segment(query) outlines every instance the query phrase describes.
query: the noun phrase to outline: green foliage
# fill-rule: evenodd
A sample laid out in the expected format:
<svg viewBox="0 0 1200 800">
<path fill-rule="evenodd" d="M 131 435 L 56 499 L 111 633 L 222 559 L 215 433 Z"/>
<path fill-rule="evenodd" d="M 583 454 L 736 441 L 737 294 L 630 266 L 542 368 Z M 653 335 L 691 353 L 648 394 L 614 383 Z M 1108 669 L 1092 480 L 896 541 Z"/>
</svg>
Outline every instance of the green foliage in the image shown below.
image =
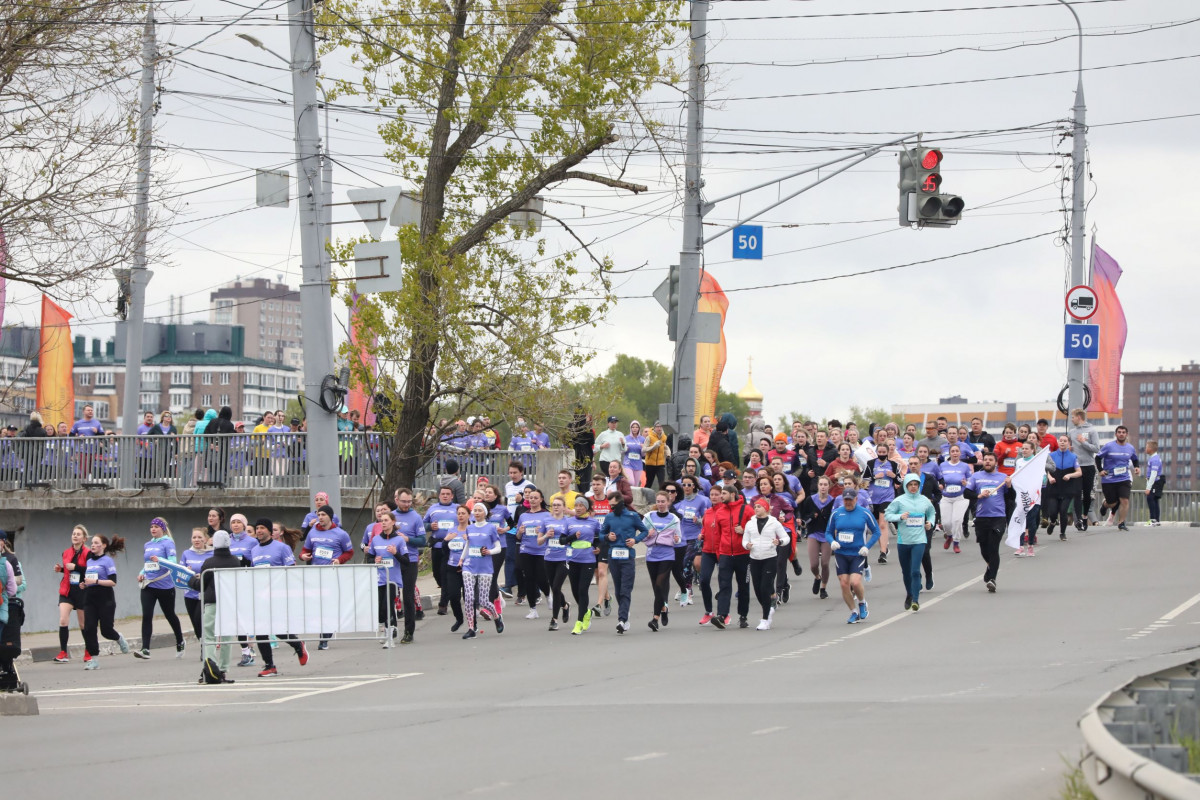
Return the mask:
<svg viewBox="0 0 1200 800">
<path fill-rule="evenodd" d="M 852 405 L 848 416 L 840 420 L 844 425 L 852 421 L 857 425 L 861 436 L 866 437 L 870 422 L 882 424 L 894 421 L 903 427 L 904 421 L 902 416 L 889 414 L 884 408 Z"/>
<path fill-rule="evenodd" d="M 1059 795 L 1062 800 L 1098 800 L 1087 784 L 1080 765 L 1062 758 L 1068 770 L 1063 775 L 1064 784 Z"/>
</svg>

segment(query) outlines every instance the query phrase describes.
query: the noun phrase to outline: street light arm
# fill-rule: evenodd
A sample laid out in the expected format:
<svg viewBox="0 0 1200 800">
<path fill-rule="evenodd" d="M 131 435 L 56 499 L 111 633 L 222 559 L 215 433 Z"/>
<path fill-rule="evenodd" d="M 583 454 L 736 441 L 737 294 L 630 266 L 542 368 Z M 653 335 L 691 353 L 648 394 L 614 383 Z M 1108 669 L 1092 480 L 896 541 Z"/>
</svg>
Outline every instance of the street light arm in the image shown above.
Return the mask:
<svg viewBox="0 0 1200 800">
<path fill-rule="evenodd" d="M 1078 34 L 1078 70 L 1080 83 L 1082 79 L 1083 61 L 1083 37 L 1081 21 L 1077 13 L 1072 7 L 1070 3 L 1065 0 L 1057 0 L 1061 3 L 1066 6 L 1074 18 L 1077 26 Z"/>
</svg>

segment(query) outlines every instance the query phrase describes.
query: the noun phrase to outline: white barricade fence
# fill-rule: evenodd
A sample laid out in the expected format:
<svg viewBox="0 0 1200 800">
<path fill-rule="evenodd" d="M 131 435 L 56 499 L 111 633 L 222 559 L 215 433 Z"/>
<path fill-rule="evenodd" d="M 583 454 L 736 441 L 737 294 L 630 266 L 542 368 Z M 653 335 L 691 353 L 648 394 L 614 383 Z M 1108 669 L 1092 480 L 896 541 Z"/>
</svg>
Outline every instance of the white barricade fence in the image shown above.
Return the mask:
<svg viewBox="0 0 1200 800">
<path fill-rule="evenodd" d="M 252 567 L 215 570 L 216 589 L 215 636 L 222 637 L 290 634 L 302 638 L 324 634 L 376 633 L 378 625 L 378 567 L 368 564 L 345 564 L 324 566 Z"/>
</svg>

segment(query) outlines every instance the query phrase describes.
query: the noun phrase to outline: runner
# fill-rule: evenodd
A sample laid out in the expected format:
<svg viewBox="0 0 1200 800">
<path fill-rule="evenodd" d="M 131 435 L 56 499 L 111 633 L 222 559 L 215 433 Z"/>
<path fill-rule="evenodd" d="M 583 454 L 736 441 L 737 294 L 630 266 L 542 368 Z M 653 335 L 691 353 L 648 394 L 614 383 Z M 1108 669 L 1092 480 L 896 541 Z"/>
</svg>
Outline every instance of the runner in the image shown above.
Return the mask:
<svg viewBox="0 0 1200 800">
<path fill-rule="evenodd" d="M 424 524 L 422 517 L 412 507 L 414 497 L 410 488 L 398 488 L 394 494 L 396 510 L 393 515 L 398 533 L 404 540 L 408 556 L 401 560 L 402 585 L 402 603 L 404 619 L 404 634 L 400 641 L 401 645 L 412 643 L 417 619 L 416 606 L 416 586 L 420 550 L 426 543 Z"/>
<path fill-rule="evenodd" d="M 1136 448 L 1127 442 L 1128 430 L 1123 424 L 1115 429 L 1115 441 L 1106 443 L 1097 454 L 1096 463 L 1104 497 L 1104 508 L 1110 511 L 1109 525 L 1115 519 L 1118 524 L 1118 530 L 1127 531 L 1126 521 L 1133 476 L 1140 476 L 1140 469 Z"/>
<path fill-rule="evenodd" d="M 1161 522 L 1160 502 L 1165 484 L 1165 479 L 1162 460 L 1157 453 L 1159 443 L 1155 440 L 1149 440 L 1146 445 L 1147 478 L 1145 492 L 1150 526 L 1159 526 Z"/>
<path fill-rule="evenodd" d="M 570 605 L 564 595 L 562 588 L 567 578 L 567 558 L 568 552 L 565 540 L 569 519 L 565 500 L 560 496 L 551 501 L 550 518 L 545 521 L 538 536 L 538 541 L 545 549 L 543 564 L 549 588 L 548 594 L 552 600 L 552 614 L 548 630 L 553 631 L 558 630 L 558 619 L 560 612 L 564 623 L 569 619 Z"/>
<path fill-rule="evenodd" d="M 1048 456 L 1048 469 L 1055 480 L 1043 490 L 1043 501 L 1045 514 L 1050 521 L 1048 531 L 1052 533 L 1055 522 L 1060 525 L 1059 537 L 1062 542 L 1066 540 L 1066 529 L 1071 509 L 1077 498 L 1082 470 L 1072 449 L 1071 441 L 1068 435 L 1059 436 L 1057 449 Z"/>
<path fill-rule="evenodd" d="M 601 523 L 591 517 L 591 501 L 583 496 L 576 496 L 574 508 L 574 518 L 568 521 L 564 543 L 567 547 L 568 572 L 572 594 L 575 600 L 578 618 L 572 631 L 572 635 L 580 635 L 589 629 L 594 611 L 590 606 L 589 587 L 596 568 L 597 542 Z"/>
<path fill-rule="evenodd" d="M 512 518 L 505 504 L 501 502 L 501 495 L 498 487 L 487 485 L 483 490 L 487 521 L 495 525 L 499 540 L 499 547 L 489 548 L 493 565 L 492 577 L 489 587 L 489 601 L 497 617 L 501 615 L 504 603 L 500 595 L 500 572 L 506 561 L 506 550 L 508 546 L 508 533 L 512 524 Z"/>
<path fill-rule="evenodd" d="M 456 507 L 456 517 L 453 527 L 445 533 L 444 542 L 447 555 L 443 573 L 444 598 L 455 616 L 455 622 L 450 629 L 453 634 L 460 629 L 464 622 L 463 605 L 461 601 L 464 584 L 462 573 L 462 564 L 468 544 L 468 531 L 470 523 L 470 512 L 464 504 Z"/>
<path fill-rule="evenodd" d="M 906 590 L 905 610 L 918 611 L 921 586 L 921 562 L 928 543 L 928 533 L 932 531 L 936 517 L 935 509 L 928 498 L 920 494 L 921 476 L 910 473 L 904 479 L 904 494 L 890 503 L 885 512 L 886 521 L 897 524 L 897 537 L 902 577 Z"/>
<path fill-rule="evenodd" d="M 191 537 L 191 547 L 180 555 L 180 563 L 195 573 L 199 573 L 204 562 L 212 556 L 208 537 L 205 528 L 194 528 Z M 197 590 L 189 588 L 184 591 L 185 608 L 193 626 L 193 630 L 197 640 L 201 642 L 203 633 L 202 605 Z"/>
<path fill-rule="evenodd" d="M 423 522 L 431 549 L 431 570 L 436 584 L 440 590 L 437 606 L 437 615 L 442 616 L 446 615 L 448 598 L 443 582 L 447 551 L 443 544 L 443 539 L 455 524 L 458 506 L 454 501 L 453 492 L 450 487 L 444 486 L 438 490 L 438 502 L 428 508 L 423 518 Z"/>
<path fill-rule="evenodd" d="M 642 486 L 644 474 L 643 453 L 646 440 L 641 434 L 641 424 L 636 420 L 632 420 L 630 424 L 629 433 L 625 438 L 626 443 L 622 465 L 624 474 L 631 486 Z"/>
<path fill-rule="evenodd" d="M 831 480 L 831 492 L 835 497 L 841 494 L 843 481 L 848 474 L 856 479 L 863 473 L 857 462 L 853 457 L 852 449 L 848 443 L 842 442 L 837 448 L 837 457 L 826 466 L 823 474 Z"/>
<path fill-rule="evenodd" d="M 407 558 L 407 549 L 403 539 L 399 536 L 395 519 L 389 512 L 380 517 L 366 549 L 366 555 L 378 568 L 378 606 L 379 624 L 383 630 L 383 649 L 394 647 L 394 641 L 397 636 L 396 599 L 403 582 L 401 565 Z M 378 504 L 382 508 L 387 509 L 387 504 Z"/>
<path fill-rule="evenodd" d="M 98 668 L 99 645 L 97 631 L 109 640 L 117 642 L 122 654 L 127 654 L 131 651 L 128 642 L 113 628 L 116 609 L 115 588 L 117 581 L 117 571 L 111 555 L 119 553 L 124 549 L 124 539 L 115 536 L 110 540 L 106 537 L 97 535 L 92 537 L 83 584 L 85 619 L 83 634 L 85 643 L 84 670 L 94 670 Z"/>
<path fill-rule="evenodd" d="M 566 515 L 570 515 L 574 513 L 574 508 L 575 500 L 579 495 L 572 487 L 571 479 L 572 475 L 570 471 L 565 469 L 559 471 L 556 477 L 558 487 L 558 491 L 550 496 L 549 501 L 552 506 L 555 499 L 562 499 L 566 511 Z"/>
<path fill-rule="evenodd" d="M 500 554 L 501 541 L 497 524 L 489 520 L 486 504 L 477 504 L 472 510 L 472 520 L 466 535 L 466 555 L 462 562 L 463 572 L 465 616 L 468 622 L 468 630 L 463 636 L 464 640 L 477 638 L 477 611 L 486 619 L 493 619 L 497 633 L 503 633 L 504 626 L 501 614 L 495 610 L 495 602 L 491 595 L 491 584 L 497 569 L 497 563 L 494 557 Z"/>
<path fill-rule="evenodd" d="M 248 530 L 248 523 L 245 516 L 239 513 L 235 513 L 229 518 L 230 552 L 232 556 L 243 559 L 247 565 L 251 565 L 251 555 L 258 541 Z M 241 658 L 237 666 L 242 667 L 249 667 L 255 665 L 255 656 L 247 636 L 238 636 L 237 640 L 241 648 Z M 213 512 L 217 512 L 222 523 L 224 519 L 224 511 L 217 509 L 209 509 L 209 527 L 212 528 Z M 215 536 L 215 529 L 209 537 Z"/>
<path fill-rule="evenodd" d="M 1082 531 L 1086 531 L 1090 520 L 1097 467 L 1096 456 L 1101 448 L 1097 431 L 1087 420 L 1086 411 L 1080 407 L 1071 411 L 1072 425 L 1068 432 L 1074 452 L 1081 468 L 1080 491 L 1075 508 L 1075 526 Z"/>
<path fill-rule="evenodd" d="M 512 598 L 514 590 L 519 592 L 522 585 L 520 580 L 518 558 L 518 547 L 515 528 L 510 527 L 505 533 L 505 580 L 499 592 L 508 598 Z M 513 460 L 508 465 L 509 482 L 505 484 L 504 497 L 510 520 L 515 518 L 518 506 L 522 503 L 524 491 L 533 484 L 525 478 L 525 466 L 521 461 Z"/>
<path fill-rule="evenodd" d="M 885 442 L 876 445 L 875 452 L 876 457 L 866 464 L 863 477 L 871 483 L 871 508 L 881 532 L 880 552 L 877 563 L 886 564 L 890 548 L 890 527 L 884 516 L 888 507 L 896 498 L 896 489 L 900 476 L 900 465 L 888 459 L 888 449 Z"/>
<path fill-rule="evenodd" d="M 682 490 L 682 497 L 674 498 L 673 511 L 679 517 L 683 542 L 681 546 L 676 548 L 675 573 L 676 579 L 680 586 L 680 593 L 678 597 L 680 607 L 684 607 L 693 603 L 692 582 L 695 570 L 694 564 L 699 554 L 699 539 L 705 514 L 711 507 L 711 502 L 705 497 L 697 493 L 698 483 L 694 477 L 684 477 L 678 483 Z M 668 485 L 667 489 L 669 493 L 672 485 Z"/>
<path fill-rule="evenodd" d="M 822 599 L 828 599 L 827 587 L 829 578 L 829 567 L 832 554 L 831 544 L 825 533 L 827 529 L 835 498 L 830 493 L 830 480 L 823 476 L 818 480 L 817 492 L 807 497 L 800 507 L 800 513 L 807 531 L 807 548 L 811 571 L 813 575 L 812 593 Z"/>
<path fill-rule="evenodd" d="M 138 579 L 141 590 L 142 623 L 141 628 L 142 648 L 134 653 L 136 658 L 149 659 L 153 629 L 154 609 L 157 603 L 176 638 L 176 658 L 182 658 L 185 648 L 182 629 L 175 610 L 176 589 L 171 574 L 157 563 L 160 559 L 177 563 L 177 552 L 167 524 L 162 518 L 156 517 L 150 523 L 150 540 L 144 546 L 144 564 Z"/>
<path fill-rule="evenodd" d="M 975 530 L 982 557 L 986 565 L 983 579 L 989 592 L 996 593 L 998 572 L 1000 566 L 999 547 L 1005 533 L 1007 519 L 1004 501 L 1004 490 L 1008 483 L 1008 477 L 997 471 L 995 452 L 985 452 L 981 458 L 982 468 L 968 478 L 964 490 L 968 497 L 975 499 Z"/>
<path fill-rule="evenodd" d="M 1022 537 L 1026 546 L 1018 551 L 1013 555 L 1033 557 L 1035 553 L 1035 547 L 1037 543 L 1037 532 L 1041 524 L 1042 512 L 1042 506 L 1041 502 L 1034 504 L 1026 513 L 1026 532 Z M 1038 448 L 1039 437 L 1035 434 L 1031 434 L 1022 445 L 1020 464 L 1025 464 L 1032 460 Z M 1048 458 L 1045 464 L 1045 473 L 1042 478 L 1041 492 L 1039 496 L 1039 500 L 1044 496 L 1047 486 L 1055 484 L 1055 479 L 1050 473 L 1053 464 Z"/>
<path fill-rule="evenodd" d="M 665 491 L 659 491 L 655 498 L 655 509 L 645 515 L 643 521 L 648 531 L 645 541 L 647 546 L 646 565 L 653 592 L 653 613 L 648 625 L 652 631 L 658 632 L 660 625 L 666 627 L 669 623 L 667 599 L 671 574 L 675 562 L 676 548 L 684 544 L 679 517 L 671 511 L 671 496 Z"/>
<path fill-rule="evenodd" d="M 759 498 L 768 500 L 770 516 L 778 521 L 788 535 L 779 537 L 781 541 L 777 546 L 775 568 L 772 572 L 775 582 L 771 593 L 782 603 L 787 603 L 790 598 L 790 585 L 787 574 L 787 564 L 793 558 L 794 516 L 795 504 L 787 490 L 785 477 L 780 473 L 769 473 L 765 471 L 755 482 Z M 776 489 L 776 480 L 780 481 L 780 490 Z"/>
<path fill-rule="evenodd" d="M 942 526 L 945 532 L 943 550 L 950 549 L 953 545 L 953 553 L 960 554 L 963 528 L 969 502 L 966 498 L 963 489 L 968 479 L 973 472 L 973 468 L 961 459 L 961 445 L 952 443 L 948 449 L 947 459 L 938 465 L 936 476 L 940 486 L 942 498 L 940 502 Z"/>
<path fill-rule="evenodd" d="M 598 591 L 596 605 L 592 608 L 593 616 L 599 616 L 602 612 L 605 617 L 611 615 L 611 595 L 609 591 L 609 569 L 608 560 L 609 540 L 604 536 L 598 536 L 596 540 L 596 580 Z M 598 475 L 591 479 L 591 489 L 586 496 L 591 501 L 592 515 L 597 522 L 601 522 L 610 511 L 610 506 L 604 491 L 605 479 Z"/>
<path fill-rule="evenodd" d="M 273 525 L 271 519 L 261 518 L 256 521 L 254 531 L 257 543 L 251 553 L 251 563 L 254 568 L 269 568 L 275 566 L 295 566 L 294 553 L 285 543 L 273 540 L 271 534 Z M 263 660 L 264 668 L 258 673 L 258 677 L 268 677 L 277 675 L 277 669 L 274 663 L 270 635 L 261 634 L 256 636 L 259 652 Z M 309 657 L 305 644 L 294 635 L 289 633 L 281 634 L 276 633 L 275 638 L 290 645 L 296 653 L 300 666 L 306 666 Z"/>
<path fill-rule="evenodd" d="M 1016 426 L 1008 422 L 1004 427 L 1001 441 L 996 444 L 993 451 L 996 457 L 997 470 L 1009 479 L 1015 470 L 1020 454 L 1021 443 L 1018 439 Z M 1014 509 L 1016 500 L 1015 491 L 1007 483 L 1004 490 L 1005 518 L 1006 522 L 1010 519 Z"/>
<path fill-rule="evenodd" d="M 753 513 L 736 486 L 727 484 L 723 488 L 722 503 L 714 508 L 713 513 L 717 520 L 719 537 L 718 552 L 718 577 L 717 614 L 711 620 L 713 625 L 722 630 L 728 625 L 733 583 L 736 578 L 739 622 L 740 629 L 748 627 L 750 592 L 748 579 L 749 553 L 742 545 L 742 535 Z"/>
<path fill-rule="evenodd" d="M 863 571 L 868 559 L 870 549 L 881 537 L 875 516 L 857 505 L 859 489 L 848 487 L 842 491 L 843 506 L 832 511 L 825 536 L 829 540 L 844 601 L 851 611 L 847 624 L 855 624 L 866 619 L 869 613 L 863 582 Z M 865 532 L 868 528 L 871 532 L 871 539 L 865 539 Z"/>
<path fill-rule="evenodd" d="M 619 492 L 612 492 L 607 498 L 611 510 L 605 517 L 601 525 L 601 536 L 607 539 L 609 568 L 617 597 L 618 611 L 617 633 L 622 635 L 629 630 L 628 620 L 632 593 L 636 572 L 636 562 L 635 545 L 647 537 L 647 529 L 642 517 L 626 505 L 624 499 Z"/>
<path fill-rule="evenodd" d="M 544 560 L 546 548 L 541 535 L 544 531 L 545 522 L 551 518 L 551 514 L 543 508 L 544 499 L 541 490 L 534 487 L 528 490 L 529 510 L 519 509 L 516 519 L 517 537 L 520 549 L 519 556 L 520 574 L 524 582 L 522 594 L 528 602 L 530 610 L 525 619 L 539 619 L 537 605 L 541 594 L 550 595 Z"/>
<path fill-rule="evenodd" d="M 81 525 L 76 525 L 71 531 L 71 545 L 63 551 L 54 571 L 63 575 L 59 587 L 59 626 L 58 631 L 60 651 L 54 658 L 55 663 L 68 663 L 70 659 L 68 648 L 70 614 L 74 608 L 81 635 L 85 624 L 85 592 L 82 584 L 88 561 L 89 550 L 86 545 L 89 535 L 87 529 Z"/>
<path fill-rule="evenodd" d="M 711 588 L 711 578 L 719 563 L 720 532 L 717 517 L 713 510 L 723 502 L 724 491 L 720 486 L 715 486 L 710 489 L 708 498 L 709 505 L 701 519 L 701 531 L 697 540 L 701 549 L 697 559 L 699 563 L 694 565 L 699 576 L 698 580 L 705 612 L 699 621 L 700 625 L 709 624 L 713 618 L 713 596 Z"/>
<path fill-rule="evenodd" d="M 315 513 L 315 521 L 308 529 L 300 555 L 300 559 L 315 566 L 323 566 L 347 563 L 353 556 L 353 547 L 348 533 L 335 522 L 336 516 L 332 507 L 324 504 Z M 331 634 L 321 633 L 318 650 L 327 650 Z"/>
<path fill-rule="evenodd" d="M 742 547 L 748 551 L 750 575 L 756 597 L 762 609 L 762 616 L 756 630 L 763 631 L 771 628 L 776 606 L 775 579 L 779 549 L 789 545 L 791 536 L 780 521 L 771 514 L 771 499 L 763 495 L 754 501 L 754 518 L 746 522 L 742 536 Z"/>
</svg>

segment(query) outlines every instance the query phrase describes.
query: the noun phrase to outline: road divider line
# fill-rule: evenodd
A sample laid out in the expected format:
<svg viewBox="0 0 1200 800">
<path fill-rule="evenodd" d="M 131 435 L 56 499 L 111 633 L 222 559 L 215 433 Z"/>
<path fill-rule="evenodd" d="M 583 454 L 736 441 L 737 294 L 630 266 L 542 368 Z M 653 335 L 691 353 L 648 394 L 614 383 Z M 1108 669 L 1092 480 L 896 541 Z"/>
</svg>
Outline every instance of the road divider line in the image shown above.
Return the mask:
<svg viewBox="0 0 1200 800">
<path fill-rule="evenodd" d="M 1125 640 L 1137 640 L 1165 627 L 1171 626 L 1173 620 L 1200 602 L 1200 594 L 1196 594 L 1147 626 L 1127 636 Z"/>
</svg>

